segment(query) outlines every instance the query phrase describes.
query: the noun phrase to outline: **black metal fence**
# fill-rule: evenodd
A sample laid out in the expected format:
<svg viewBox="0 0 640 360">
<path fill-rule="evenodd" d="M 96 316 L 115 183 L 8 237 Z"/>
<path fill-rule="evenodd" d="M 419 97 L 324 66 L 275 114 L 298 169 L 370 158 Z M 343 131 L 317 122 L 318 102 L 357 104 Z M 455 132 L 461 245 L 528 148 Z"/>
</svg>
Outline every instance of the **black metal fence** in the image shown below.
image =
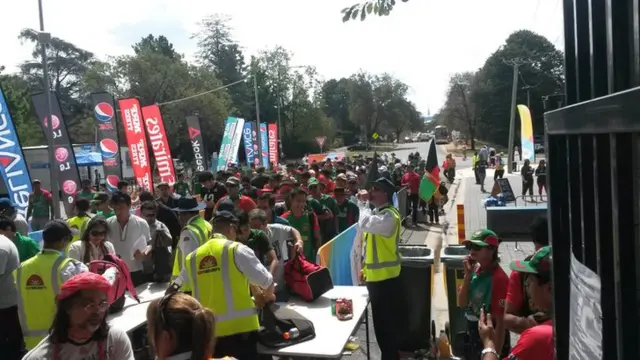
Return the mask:
<svg viewBox="0 0 640 360">
<path fill-rule="evenodd" d="M 640 88 L 632 89 L 640 85 L 640 2 L 636 0 L 563 0 L 564 8 L 566 92 L 564 96 L 567 106 L 557 110 L 558 98 L 554 96 L 544 103 L 551 111 L 545 114 L 546 148 L 548 152 L 549 216 L 553 250 L 554 305 L 557 359 L 569 359 L 569 323 L 570 287 L 569 272 L 571 253 L 581 262 L 599 275 L 601 280 L 601 300 L 603 332 L 603 359 L 611 360 L 640 359 L 640 234 L 638 227 L 640 179 Z"/>
</svg>

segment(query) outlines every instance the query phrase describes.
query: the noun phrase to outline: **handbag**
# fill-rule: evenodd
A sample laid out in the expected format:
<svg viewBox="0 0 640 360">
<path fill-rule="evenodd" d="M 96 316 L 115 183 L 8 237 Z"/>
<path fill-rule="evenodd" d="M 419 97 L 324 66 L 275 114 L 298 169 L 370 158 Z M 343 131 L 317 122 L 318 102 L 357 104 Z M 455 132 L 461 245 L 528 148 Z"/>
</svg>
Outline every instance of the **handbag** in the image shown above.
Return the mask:
<svg viewBox="0 0 640 360">
<path fill-rule="evenodd" d="M 316 335 L 314 325 L 311 321 L 293 309 L 273 303 L 267 305 L 261 310 L 260 317 L 260 323 L 261 327 L 258 333 L 258 341 L 265 346 L 273 348 L 280 348 L 296 344 L 313 339 Z"/>
<path fill-rule="evenodd" d="M 301 297 L 304 301 L 311 302 L 315 300 L 334 287 L 329 270 L 325 267 L 318 265 L 307 260 L 303 254 L 298 253 L 292 258 L 285 262 L 284 268 L 285 272 L 285 282 L 292 293 Z"/>
</svg>

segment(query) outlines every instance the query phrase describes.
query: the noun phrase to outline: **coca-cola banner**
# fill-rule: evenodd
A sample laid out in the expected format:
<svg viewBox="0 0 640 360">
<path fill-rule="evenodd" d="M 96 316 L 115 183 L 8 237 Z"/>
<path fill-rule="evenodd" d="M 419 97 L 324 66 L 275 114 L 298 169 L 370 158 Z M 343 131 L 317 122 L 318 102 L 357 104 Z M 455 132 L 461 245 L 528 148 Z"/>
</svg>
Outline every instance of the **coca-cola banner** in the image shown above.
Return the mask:
<svg viewBox="0 0 640 360">
<path fill-rule="evenodd" d="M 142 112 L 147 132 L 149 138 L 159 174 L 161 182 L 165 182 L 171 185 L 176 182 L 174 168 L 168 141 L 159 108 L 157 105 L 151 105 L 142 108 Z"/>
<path fill-rule="evenodd" d="M 186 117 L 188 129 L 188 132 L 194 154 L 194 158 L 196 165 L 196 171 L 203 171 L 207 170 L 206 151 L 204 147 L 203 138 L 201 132 L 200 122 L 198 116 L 194 115 L 191 115 Z"/>
<path fill-rule="evenodd" d="M 122 120 L 129 149 L 129 153 L 133 169 L 134 176 L 139 187 L 148 191 L 153 192 L 153 182 L 149 160 L 148 151 L 145 133 L 145 129 L 142 123 L 141 114 L 141 108 L 139 102 L 136 98 L 119 99 L 118 102 Z"/>
<path fill-rule="evenodd" d="M 63 195 L 61 199 L 64 203 L 66 214 L 71 214 L 76 193 L 80 190 L 80 179 L 74 151 L 69 137 L 66 125 L 62 116 L 60 107 L 57 96 L 55 92 L 50 92 L 51 102 L 51 110 L 49 107 L 46 93 L 43 92 L 32 95 L 32 99 L 35 110 L 46 137 L 53 142 L 53 148 L 55 163 L 50 165 L 50 171 L 54 171 Z"/>
<path fill-rule="evenodd" d="M 277 165 L 278 163 L 278 131 L 277 124 L 268 124 L 268 137 L 269 159 L 270 163 Z"/>
<path fill-rule="evenodd" d="M 122 163 L 116 117 L 114 99 L 111 94 L 105 92 L 91 93 L 94 116 L 98 133 L 98 148 L 102 157 L 104 174 L 106 187 L 109 192 L 115 192 L 122 176 Z"/>
</svg>

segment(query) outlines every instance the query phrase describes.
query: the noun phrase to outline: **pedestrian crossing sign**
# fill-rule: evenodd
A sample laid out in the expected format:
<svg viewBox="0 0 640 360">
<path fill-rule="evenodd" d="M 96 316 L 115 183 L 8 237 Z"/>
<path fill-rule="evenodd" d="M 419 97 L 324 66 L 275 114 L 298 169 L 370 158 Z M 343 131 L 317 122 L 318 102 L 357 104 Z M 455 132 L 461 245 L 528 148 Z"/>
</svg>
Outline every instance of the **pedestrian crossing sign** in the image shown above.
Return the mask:
<svg viewBox="0 0 640 360">
<path fill-rule="evenodd" d="M 372 138 L 375 140 L 377 140 L 379 136 L 375 131 L 372 135 Z"/>
</svg>

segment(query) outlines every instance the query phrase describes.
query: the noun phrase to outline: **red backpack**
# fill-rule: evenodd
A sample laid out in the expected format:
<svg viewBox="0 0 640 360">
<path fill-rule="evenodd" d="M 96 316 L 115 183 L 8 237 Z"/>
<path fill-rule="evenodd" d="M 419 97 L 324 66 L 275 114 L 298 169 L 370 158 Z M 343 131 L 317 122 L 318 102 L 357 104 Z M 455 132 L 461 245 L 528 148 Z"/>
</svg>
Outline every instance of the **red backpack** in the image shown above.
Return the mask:
<svg viewBox="0 0 640 360">
<path fill-rule="evenodd" d="M 91 261 L 88 265 L 89 271 L 102 275 L 110 268 L 116 268 L 116 275 L 114 280 L 112 283 L 112 287 L 108 295 L 108 301 L 110 305 L 109 312 L 114 313 L 123 309 L 125 301 L 125 292 L 128 290 L 132 298 L 139 302 L 135 288 L 133 285 L 129 269 L 125 262 L 114 254 L 108 254 L 104 256 L 103 260 L 97 260 Z"/>
<path fill-rule="evenodd" d="M 305 301 L 310 302 L 315 300 L 334 287 L 333 285 L 330 273 L 328 269 L 307 260 L 303 255 L 298 253 L 297 256 L 291 258 L 284 264 L 285 281 L 291 292 L 299 296 Z"/>
</svg>

